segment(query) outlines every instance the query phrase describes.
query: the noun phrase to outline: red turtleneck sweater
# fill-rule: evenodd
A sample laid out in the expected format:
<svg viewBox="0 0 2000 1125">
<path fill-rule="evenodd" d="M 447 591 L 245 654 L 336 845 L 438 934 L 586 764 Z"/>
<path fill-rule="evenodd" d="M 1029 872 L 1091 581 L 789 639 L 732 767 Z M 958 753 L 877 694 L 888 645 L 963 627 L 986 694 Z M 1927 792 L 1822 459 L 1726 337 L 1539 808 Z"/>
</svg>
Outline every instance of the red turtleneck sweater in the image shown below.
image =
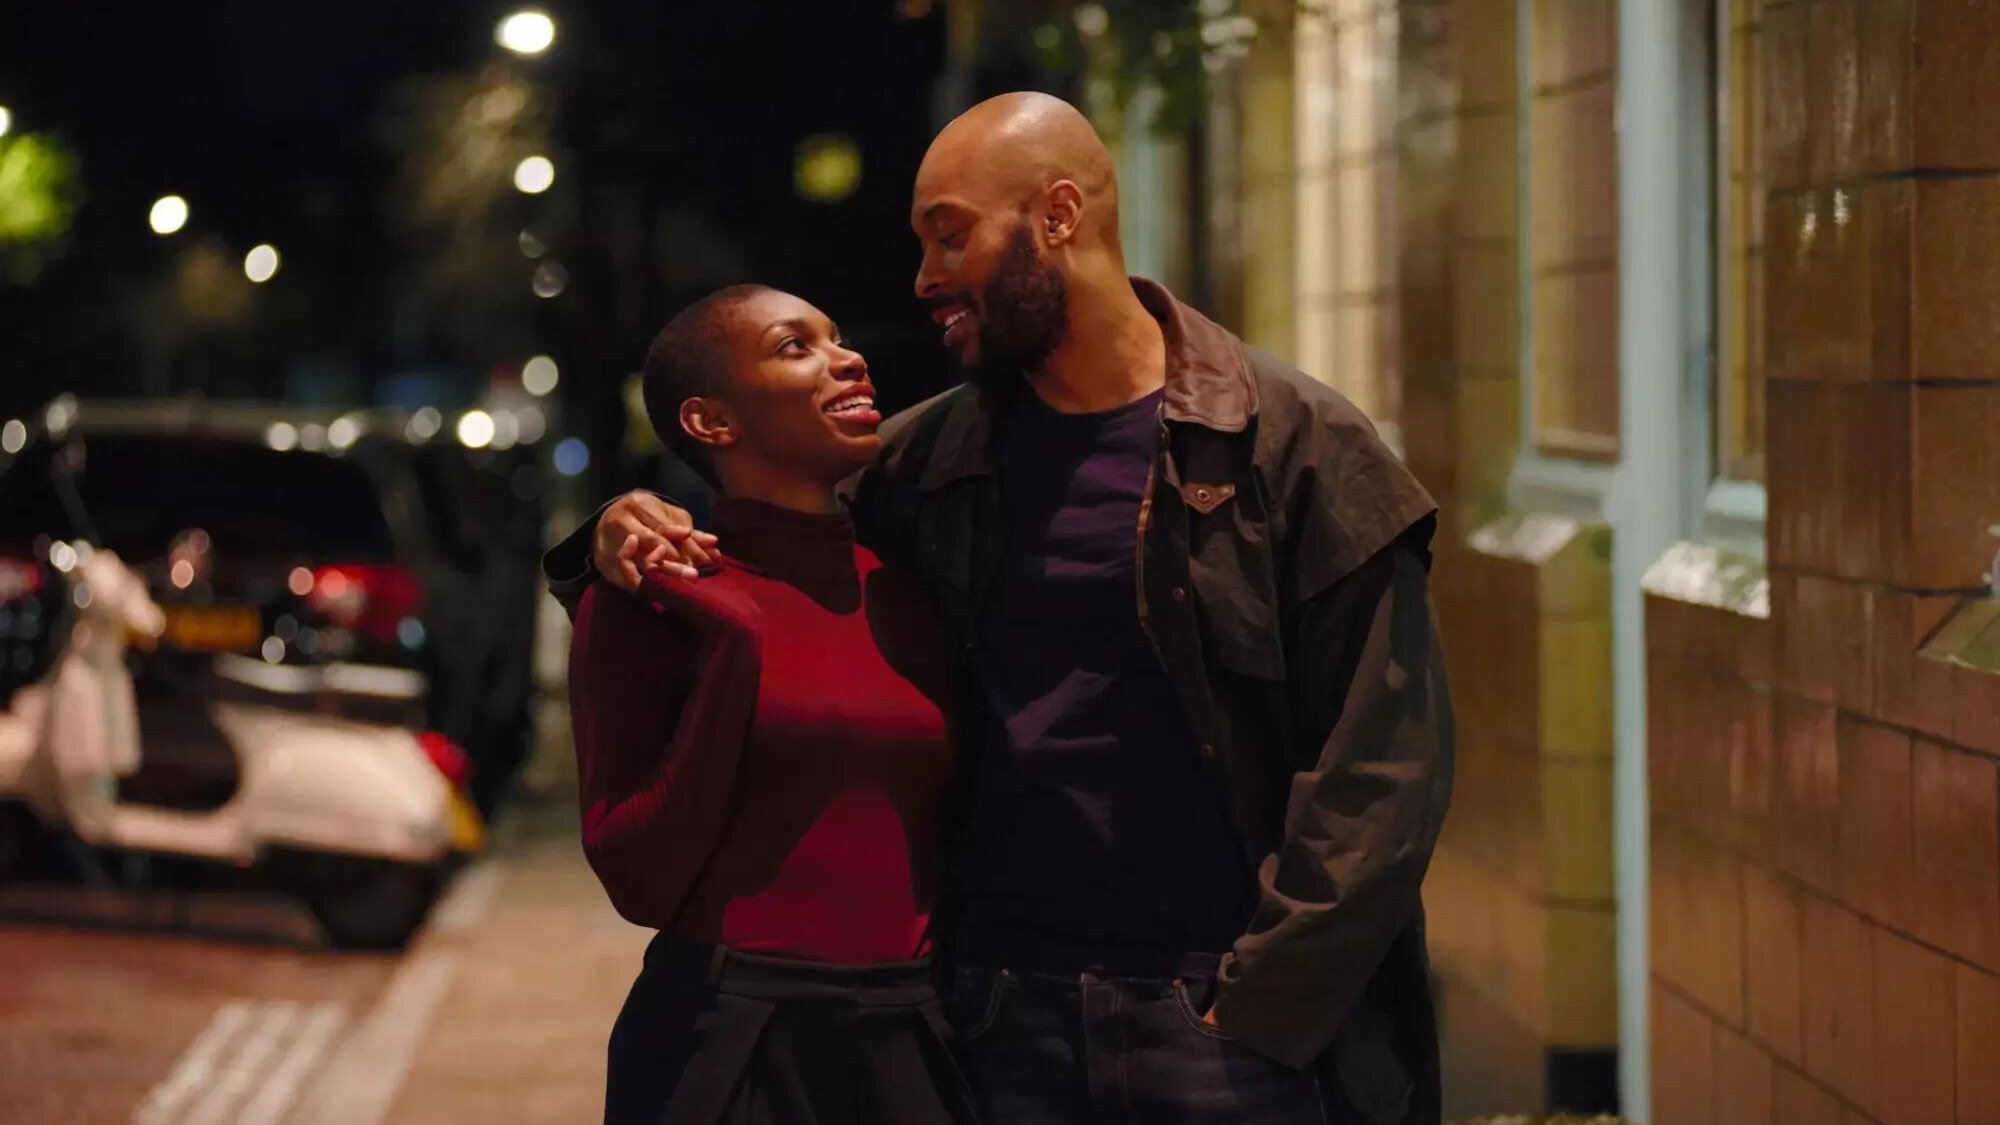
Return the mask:
<svg viewBox="0 0 2000 1125">
<path fill-rule="evenodd" d="M 571 707 L 582 789 L 584 850 L 616 907 L 629 921 L 748 951 L 851 965 L 917 956 L 932 898 L 937 807 L 951 768 L 953 741 L 947 718 L 956 676 L 919 591 L 854 542 L 848 517 L 807 515 L 747 500 L 724 500 L 714 516 L 725 557 L 721 573 L 694 580 L 649 576 L 638 597 L 596 584 L 579 603 L 570 655 Z"/>
</svg>

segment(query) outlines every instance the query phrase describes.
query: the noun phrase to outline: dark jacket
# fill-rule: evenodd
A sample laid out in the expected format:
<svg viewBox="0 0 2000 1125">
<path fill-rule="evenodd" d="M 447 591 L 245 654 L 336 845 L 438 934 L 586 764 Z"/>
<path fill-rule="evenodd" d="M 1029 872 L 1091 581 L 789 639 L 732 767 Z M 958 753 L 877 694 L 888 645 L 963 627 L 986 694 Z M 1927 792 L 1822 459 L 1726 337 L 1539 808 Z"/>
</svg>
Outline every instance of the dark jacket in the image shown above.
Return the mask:
<svg viewBox="0 0 2000 1125">
<path fill-rule="evenodd" d="M 1451 714 L 1425 586 L 1435 505 L 1358 411 L 1338 394 L 1241 341 L 1149 281 L 1134 279 L 1136 293 L 1165 328 L 1169 351 L 1161 453 L 1141 515 L 1138 610 L 1175 687 L 1261 895 L 1252 921 L 1223 962 L 1214 1010 L 1222 1030 L 1290 1066 L 1322 1065 L 1364 1116 L 1381 1125 L 1428 1125 L 1439 1120 L 1439 1069 L 1419 889 L 1450 797 Z M 963 385 L 889 420 L 882 459 L 858 480 L 852 500 L 859 536 L 890 564 L 918 574 L 953 640 L 969 648 L 1003 549 L 989 401 Z M 587 581 L 588 526 L 557 548 L 545 563 L 560 598 Z M 978 775 L 967 746 L 961 777 Z"/>
</svg>

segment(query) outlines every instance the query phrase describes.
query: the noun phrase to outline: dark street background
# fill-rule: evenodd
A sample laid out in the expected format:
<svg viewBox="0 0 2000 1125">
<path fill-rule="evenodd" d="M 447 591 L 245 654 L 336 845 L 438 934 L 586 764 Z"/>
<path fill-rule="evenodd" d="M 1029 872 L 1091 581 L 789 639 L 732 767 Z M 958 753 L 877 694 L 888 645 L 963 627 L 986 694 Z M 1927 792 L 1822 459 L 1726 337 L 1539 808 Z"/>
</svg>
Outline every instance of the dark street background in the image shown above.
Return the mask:
<svg viewBox="0 0 2000 1125">
<path fill-rule="evenodd" d="M 20 4 L 0 39 L 0 103 L 11 110 L 13 133 L 49 137 L 73 158 L 68 231 L 29 251 L 12 251 L 0 289 L 0 338 L 7 342 L 0 417 L 24 416 L 56 394 L 245 397 L 328 405 L 463 406 L 538 353 L 560 364 L 566 425 L 599 451 L 620 436 L 619 387 L 655 329 L 682 303 L 718 285 L 756 278 L 819 300 L 872 359 L 888 406 L 903 406 L 942 384 L 938 350 L 909 289 L 908 183 L 931 132 L 943 53 L 941 13 L 880 0 L 809 3 L 660 4 L 609 0 L 561 6 L 554 46 L 539 57 L 514 56 L 494 41 L 508 6 L 455 0 L 278 5 L 231 0 L 206 5 Z M 817 136 L 859 157 L 859 182 L 814 200 L 795 182 L 803 145 Z M 554 187 L 535 196 L 508 182 L 517 161 L 541 153 L 554 161 Z M 186 227 L 166 237 L 147 229 L 152 201 L 171 193 L 188 201 Z M 252 286 L 237 267 L 251 247 L 268 242 L 282 255 L 277 277 Z M 531 289 L 544 262 L 568 274 L 560 294 L 541 299 Z"/>
</svg>

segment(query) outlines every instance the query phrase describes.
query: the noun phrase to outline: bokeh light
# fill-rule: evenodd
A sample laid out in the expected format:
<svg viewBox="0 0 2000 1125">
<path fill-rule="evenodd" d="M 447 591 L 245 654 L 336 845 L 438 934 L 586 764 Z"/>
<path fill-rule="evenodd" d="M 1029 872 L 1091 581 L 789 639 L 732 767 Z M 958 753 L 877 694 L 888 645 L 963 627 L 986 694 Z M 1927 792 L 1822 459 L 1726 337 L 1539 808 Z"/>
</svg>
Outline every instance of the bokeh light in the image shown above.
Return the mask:
<svg viewBox="0 0 2000 1125">
<path fill-rule="evenodd" d="M 78 403 L 74 395 L 64 394 L 55 399 L 44 411 L 44 425 L 50 437 L 59 439 L 66 435 L 69 428 L 74 422 L 78 413 Z"/>
<path fill-rule="evenodd" d="M 253 283 L 263 283 L 269 281 L 277 273 L 280 263 L 280 257 L 275 247 L 269 244 L 261 244 L 251 249 L 246 255 L 243 266 L 246 277 Z"/>
<path fill-rule="evenodd" d="M 519 440 L 519 422 L 514 413 L 508 410 L 498 410 L 492 413 L 493 432 L 489 447 L 496 450 L 511 449 Z"/>
<path fill-rule="evenodd" d="M 0 106 L 0 136 L 4 136 L 11 131 L 11 125 L 12 121 L 11 112 L 6 106 Z"/>
<path fill-rule="evenodd" d="M 589 467 L 590 457 L 588 446 L 581 438 L 569 437 L 561 441 L 556 447 L 553 454 L 553 463 L 558 473 L 565 476 L 573 477 L 581 474 Z"/>
<path fill-rule="evenodd" d="M 286 422 L 274 422 L 266 429 L 265 438 L 266 443 L 271 449 L 283 452 L 294 449 L 299 444 L 299 433 L 296 427 Z"/>
<path fill-rule="evenodd" d="M 548 156 L 534 155 L 521 160 L 516 166 L 513 175 L 513 183 L 517 190 L 526 194 L 539 194 L 549 190 L 555 179 L 555 168 Z"/>
<path fill-rule="evenodd" d="M 536 296 L 546 299 L 554 298 L 562 293 L 567 286 L 569 275 L 567 269 L 559 263 L 551 260 L 542 262 L 535 270 L 531 280 L 531 288 Z"/>
<path fill-rule="evenodd" d="M 335 450 L 345 450 L 351 448 L 360 437 L 363 427 L 360 419 L 353 415 L 344 415 L 327 426 L 327 440 Z"/>
<path fill-rule="evenodd" d="M 544 436 L 546 429 L 546 416 L 538 406 L 529 405 L 516 412 L 519 429 L 519 440 L 524 444 L 537 442 Z"/>
<path fill-rule="evenodd" d="M 9 454 L 19 453 L 25 446 L 28 433 L 26 424 L 21 419 L 10 419 L 4 425 L 0 425 L 0 451 Z"/>
<path fill-rule="evenodd" d="M 478 449 L 487 447 L 494 439 L 496 428 L 493 417 L 480 409 L 466 412 L 459 420 L 456 429 L 458 440 L 468 448 Z"/>
<path fill-rule="evenodd" d="M 425 406 L 416 411 L 406 424 L 405 435 L 411 442 L 428 442 L 442 429 L 442 415 L 435 407 Z"/>
<path fill-rule="evenodd" d="M 559 383 L 559 369 L 555 361 L 547 355 L 537 355 L 525 362 L 521 374 L 522 389 L 532 396 L 541 397 L 550 394 Z"/>
<path fill-rule="evenodd" d="M 541 55 L 551 47 L 556 37 L 556 28 L 551 16 L 538 9 L 523 9 L 507 16 L 496 26 L 495 39 L 498 44 L 511 52 L 525 56 Z"/>
<path fill-rule="evenodd" d="M 149 213 L 149 225 L 155 233 L 164 236 L 176 233 L 185 227 L 190 215 L 189 205 L 183 197 L 171 194 L 159 198 L 153 204 Z"/>
<path fill-rule="evenodd" d="M 862 158 L 859 148 L 850 137 L 840 134 L 818 134 L 808 137 L 800 144 L 795 163 L 795 188 L 801 197 L 815 202 L 834 203 L 850 198 L 859 186 L 862 174 Z"/>
</svg>

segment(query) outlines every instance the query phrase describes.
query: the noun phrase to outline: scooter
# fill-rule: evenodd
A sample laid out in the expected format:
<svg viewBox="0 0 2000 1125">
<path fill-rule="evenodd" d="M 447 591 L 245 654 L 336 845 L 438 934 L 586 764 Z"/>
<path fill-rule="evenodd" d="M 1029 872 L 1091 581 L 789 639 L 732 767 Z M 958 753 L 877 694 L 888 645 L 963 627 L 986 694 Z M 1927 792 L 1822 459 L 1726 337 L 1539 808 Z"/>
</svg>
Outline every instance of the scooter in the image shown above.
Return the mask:
<svg viewBox="0 0 2000 1125">
<path fill-rule="evenodd" d="M 399 948 L 420 924 L 453 868 L 484 845 L 484 826 L 464 790 L 464 755 L 440 735 L 239 701 L 207 700 L 205 717 L 237 757 L 234 790 L 212 808 L 175 808 L 133 799 L 120 789 L 144 763 L 144 736 L 127 656 L 133 644 L 149 649 L 167 629 L 167 615 L 148 593 L 144 580 L 109 550 L 58 542 L 48 549 L 52 568 L 68 586 L 76 622 L 46 678 L 18 689 L 0 719 L 0 804 L 18 826 L 21 810 L 46 831 L 71 834 L 90 848 L 265 868 L 278 885 L 299 893 L 336 946 Z M 0 844 L 0 861 L 17 850 Z"/>
</svg>

